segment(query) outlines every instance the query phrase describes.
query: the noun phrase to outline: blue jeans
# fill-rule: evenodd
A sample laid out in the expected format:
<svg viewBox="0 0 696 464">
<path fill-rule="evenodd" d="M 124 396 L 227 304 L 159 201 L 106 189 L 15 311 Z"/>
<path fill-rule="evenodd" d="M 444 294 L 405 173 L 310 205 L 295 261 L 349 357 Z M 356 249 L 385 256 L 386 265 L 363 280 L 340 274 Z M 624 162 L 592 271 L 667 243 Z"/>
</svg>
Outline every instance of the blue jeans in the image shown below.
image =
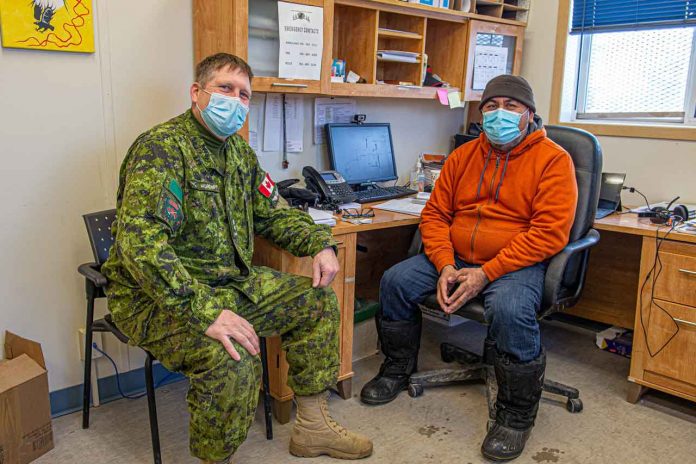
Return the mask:
<svg viewBox="0 0 696 464">
<path fill-rule="evenodd" d="M 543 263 L 538 264 L 504 275 L 487 285 L 481 293 L 485 309 L 484 315 L 489 326 L 488 336 L 495 341 L 498 350 L 512 356 L 522 362 L 531 361 L 539 355 L 541 346 L 539 325 L 536 317 L 540 307 L 547 264 Z M 415 321 L 420 310 L 418 306 L 427 296 L 435 292 L 439 274 L 434 266 L 425 255 L 420 254 L 399 263 L 388 270 L 383 276 L 380 286 L 380 300 L 382 316 L 385 320 L 398 321 L 410 320 Z M 477 267 L 456 258 L 457 268 Z"/>
</svg>

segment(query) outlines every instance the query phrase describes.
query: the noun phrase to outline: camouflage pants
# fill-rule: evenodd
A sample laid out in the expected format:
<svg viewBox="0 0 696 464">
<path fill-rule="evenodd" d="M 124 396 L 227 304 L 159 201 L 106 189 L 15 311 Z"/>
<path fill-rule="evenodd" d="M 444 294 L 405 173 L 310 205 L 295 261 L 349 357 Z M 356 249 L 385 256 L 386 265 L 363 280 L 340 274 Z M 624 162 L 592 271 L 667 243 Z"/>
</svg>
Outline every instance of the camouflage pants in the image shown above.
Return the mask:
<svg viewBox="0 0 696 464">
<path fill-rule="evenodd" d="M 206 337 L 203 333 L 194 333 L 179 324 L 169 315 L 155 309 L 155 313 L 148 323 L 148 337 L 139 346 L 152 353 L 167 369 L 183 373 L 190 379 L 190 386 L 187 398 L 190 415 L 190 450 L 193 455 L 201 459 L 221 460 L 233 454 L 245 439 L 254 417 L 258 401 L 261 373 L 260 356 L 252 356 L 240 345 L 233 341 L 242 361 L 234 361 L 219 342 Z M 230 309 L 249 321 L 261 337 L 280 333 L 289 366 L 288 385 L 299 395 L 311 395 L 324 391 L 336 382 L 339 360 L 338 347 L 339 313 L 337 300 L 332 289 L 312 289 L 311 279 L 282 273 L 268 268 L 254 268 L 255 304 L 237 291 L 230 291 Z"/>
</svg>

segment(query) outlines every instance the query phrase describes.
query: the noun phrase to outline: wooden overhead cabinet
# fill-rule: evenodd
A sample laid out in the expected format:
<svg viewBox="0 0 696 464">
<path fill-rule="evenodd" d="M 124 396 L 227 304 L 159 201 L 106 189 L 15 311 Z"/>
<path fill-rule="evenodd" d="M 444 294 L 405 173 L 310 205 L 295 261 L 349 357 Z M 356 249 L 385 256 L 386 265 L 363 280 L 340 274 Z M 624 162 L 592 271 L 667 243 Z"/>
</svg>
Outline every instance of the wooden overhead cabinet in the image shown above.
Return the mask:
<svg viewBox="0 0 696 464">
<path fill-rule="evenodd" d="M 300 8 L 304 6 L 321 7 L 323 11 L 323 47 L 319 80 L 279 78 L 278 0 L 194 0 L 194 52 L 196 62 L 212 53 L 227 52 L 246 58 L 254 71 L 253 90 L 263 92 L 302 93 L 338 96 L 435 99 L 437 88 L 422 86 L 426 62 L 438 76 L 453 88 L 463 91 L 465 100 L 480 99 L 482 88 L 475 72 L 477 45 L 503 48 L 507 54 L 507 72 L 519 74 L 524 28 L 530 0 L 472 0 L 469 11 L 450 10 L 394 0 L 288 0 Z M 346 72 L 352 71 L 365 80 L 360 83 L 330 82 L 331 66 L 334 58 L 346 61 Z M 380 50 L 415 53 L 413 62 L 399 62 L 378 56 Z"/>
<path fill-rule="evenodd" d="M 254 92 L 300 93 L 317 94 L 327 93 L 331 67 L 333 8 L 334 0 L 290 0 L 285 2 L 296 5 L 300 12 L 303 6 L 319 7 L 323 9 L 323 44 L 320 76 L 319 80 L 303 79 L 291 79 L 279 77 L 279 54 L 280 46 L 278 28 L 278 0 L 194 0 L 193 5 L 194 45 L 194 58 L 196 63 L 208 55 L 220 52 L 227 52 L 244 58 L 250 65 L 255 75 L 251 85 Z"/>
<path fill-rule="evenodd" d="M 466 59 L 466 66 L 464 92 L 464 101 L 480 101 L 486 82 L 486 68 L 495 64 L 493 59 L 505 55 L 505 73 L 519 75 L 521 67 L 522 49 L 524 37 L 524 27 L 479 20 L 470 20 L 469 25 L 469 32 Z M 486 51 L 493 51 L 489 56 Z M 491 60 L 488 64 L 483 60 Z"/>
</svg>

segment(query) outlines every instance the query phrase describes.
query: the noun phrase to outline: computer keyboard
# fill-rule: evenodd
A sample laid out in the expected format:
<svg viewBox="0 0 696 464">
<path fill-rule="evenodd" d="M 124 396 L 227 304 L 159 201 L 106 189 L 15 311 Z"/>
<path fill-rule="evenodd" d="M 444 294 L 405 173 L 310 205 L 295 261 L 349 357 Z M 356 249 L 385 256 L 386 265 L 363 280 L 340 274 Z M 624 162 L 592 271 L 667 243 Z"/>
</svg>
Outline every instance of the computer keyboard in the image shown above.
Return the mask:
<svg viewBox="0 0 696 464">
<path fill-rule="evenodd" d="M 376 201 L 394 199 L 414 194 L 418 191 L 405 187 L 396 186 L 392 187 L 382 187 L 354 192 L 356 197 L 357 197 L 355 201 L 362 204 Z"/>
</svg>

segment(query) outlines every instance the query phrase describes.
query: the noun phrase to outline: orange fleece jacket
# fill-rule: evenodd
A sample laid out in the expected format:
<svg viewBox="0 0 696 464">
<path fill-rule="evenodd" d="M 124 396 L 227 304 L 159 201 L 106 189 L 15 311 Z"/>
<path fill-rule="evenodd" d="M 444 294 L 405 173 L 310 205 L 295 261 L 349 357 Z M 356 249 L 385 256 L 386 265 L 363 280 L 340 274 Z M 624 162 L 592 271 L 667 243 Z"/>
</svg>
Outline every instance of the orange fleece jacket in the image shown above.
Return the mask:
<svg viewBox="0 0 696 464">
<path fill-rule="evenodd" d="M 572 159 L 566 151 L 547 137 L 545 129 L 541 128 L 534 131 L 508 153 L 500 153 L 493 150 L 484 133 L 477 139 L 461 146 L 452 153 L 445 164 L 430 199 L 422 213 L 421 231 L 426 255 L 440 272 L 445 265 L 455 265 L 455 254 L 468 263 L 481 265 L 488 278 L 492 281 L 506 274 L 548 259 L 564 248 L 568 241 L 577 203 L 577 187 Z"/>
</svg>

